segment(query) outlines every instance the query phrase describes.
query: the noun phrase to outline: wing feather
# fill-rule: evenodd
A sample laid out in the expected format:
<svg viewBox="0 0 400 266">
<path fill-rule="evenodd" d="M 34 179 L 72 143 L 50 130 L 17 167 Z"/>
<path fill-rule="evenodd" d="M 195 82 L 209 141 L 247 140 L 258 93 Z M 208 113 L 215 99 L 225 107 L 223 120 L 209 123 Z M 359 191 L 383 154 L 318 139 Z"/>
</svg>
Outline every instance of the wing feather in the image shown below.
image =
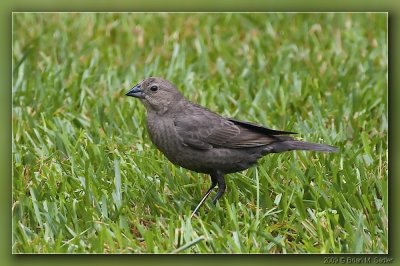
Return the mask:
<svg viewBox="0 0 400 266">
<path fill-rule="evenodd" d="M 179 114 L 174 120 L 177 133 L 182 140 L 184 144 L 196 149 L 200 149 L 207 150 L 215 147 L 230 148 L 248 148 L 268 145 L 276 141 L 289 140 L 293 139 L 289 136 L 278 136 L 285 134 L 295 134 L 291 132 L 279 131 L 265 128 L 252 123 L 238 121 L 233 119 L 226 119 L 206 109 L 199 107 L 193 110 L 188 114 Z"/>
</svg>

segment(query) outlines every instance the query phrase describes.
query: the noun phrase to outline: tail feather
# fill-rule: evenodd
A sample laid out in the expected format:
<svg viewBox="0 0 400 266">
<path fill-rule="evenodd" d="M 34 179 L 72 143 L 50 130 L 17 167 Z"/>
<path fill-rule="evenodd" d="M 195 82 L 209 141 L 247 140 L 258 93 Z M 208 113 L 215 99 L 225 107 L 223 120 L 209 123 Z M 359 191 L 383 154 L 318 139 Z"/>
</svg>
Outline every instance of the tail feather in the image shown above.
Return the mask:
<svg viewBox="0 0 400 266">
<path fill-rule="evenodd" d="M 268 145 L 264 151 L 265 154 L 270 153 L 277 153 L 286 151 L 299 150 L 319 151 L 322 152 L 337 152 L 338 149 L 336 147 L 324 144 L 319 144 L 315 143 L 305 142 L 293 140 L 287 140 L 289 141 L 276 142 L 269 145 Z"/>
</svg>

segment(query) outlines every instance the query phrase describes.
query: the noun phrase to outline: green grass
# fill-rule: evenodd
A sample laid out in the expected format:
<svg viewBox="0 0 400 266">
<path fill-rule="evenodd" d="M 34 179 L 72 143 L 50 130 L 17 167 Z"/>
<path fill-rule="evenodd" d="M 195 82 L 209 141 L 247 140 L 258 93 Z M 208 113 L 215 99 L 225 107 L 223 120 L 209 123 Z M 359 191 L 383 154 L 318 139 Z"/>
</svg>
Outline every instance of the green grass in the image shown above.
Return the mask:
<svg viewBox="0 0 400 266">
<path fill-rule="evenodd" d="M 388 188 L 387 55 L 387 14 L 282 14 L 278 13 L 254 14 L 134 14 L 54 14 L 14 13 L 13 18 L 13 198 L 13 253 L 358 253 L 388 253 Z M 337 153 L 294 152 L 268 155 L 259 161 L 259 166 L 240 173 L 226 175 L 227 192 L 215 207 L 209 201 L 200 209 L 200 216 L 190 219 L 190 213 L 210 184 L 209 177 L 173 165 L 152 145 L 145 128 L 145 110 L 139 101 L 123 96 L 127 90 L 145 77 L 150 75 L 161 76 L 171 80 L 189 99 L 226 116 L 259 123 L 277 129 L 299 132 L 302 139 L 336 145 L 341 151 Z"/>
</svg>

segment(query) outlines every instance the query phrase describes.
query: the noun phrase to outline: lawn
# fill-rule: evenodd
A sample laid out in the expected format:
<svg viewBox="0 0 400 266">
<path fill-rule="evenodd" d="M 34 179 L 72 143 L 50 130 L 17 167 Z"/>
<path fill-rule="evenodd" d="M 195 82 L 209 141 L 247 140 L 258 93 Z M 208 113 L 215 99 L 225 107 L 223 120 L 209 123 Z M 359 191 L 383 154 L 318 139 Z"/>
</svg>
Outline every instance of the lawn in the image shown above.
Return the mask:
<svg viewBox="0 0 400 266">
<path fill-rule="evenodd" d="M 12 253 L 388 253 L 388 226 L 387 17 L 386 13 L 305 13 L 220 13 L 14 13 L 12 35 L 13 88 L 12 109 L 13 143 Z M 208 199 L 196 217 L 190 218 L 191 212 L 210 185 L 209 177 L 173 165 L 152 144 L 147 134 L 145 109 L 139 101 L 123 95 L 146 76 L 161 76 L 173 82 L 187 98 L 225 116 L 258 123 L 276 129 L 299 132 L 298 137 L 308 141 L 330 144 L 339 147 L 339 153 L 331 154 L 300 151 L 269 155 L 260 160 L 258 167 L 226 176 L 227 191 L 215 207 Z"/>
</svg>

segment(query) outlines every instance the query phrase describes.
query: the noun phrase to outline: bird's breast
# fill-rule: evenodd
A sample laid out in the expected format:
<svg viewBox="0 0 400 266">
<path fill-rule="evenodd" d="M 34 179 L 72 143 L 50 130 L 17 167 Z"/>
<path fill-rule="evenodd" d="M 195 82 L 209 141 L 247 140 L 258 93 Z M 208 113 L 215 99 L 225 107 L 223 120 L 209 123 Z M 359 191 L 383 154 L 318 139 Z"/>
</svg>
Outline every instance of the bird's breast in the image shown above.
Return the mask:
<svg viewBox="0 0 400 266">
<path fill-rule="evenodd" d="M 150 138 L 157 148 L 167 156 L 167 158 L 173 162 L 175 162 L 178 160 L 176 158 L 180 152 L 180 148 L 184 145 L 178 136 L 172 119 L 163 117 L 161 119 L 160 117 L 148 116 L 147 125 Z"/>
</svg>

